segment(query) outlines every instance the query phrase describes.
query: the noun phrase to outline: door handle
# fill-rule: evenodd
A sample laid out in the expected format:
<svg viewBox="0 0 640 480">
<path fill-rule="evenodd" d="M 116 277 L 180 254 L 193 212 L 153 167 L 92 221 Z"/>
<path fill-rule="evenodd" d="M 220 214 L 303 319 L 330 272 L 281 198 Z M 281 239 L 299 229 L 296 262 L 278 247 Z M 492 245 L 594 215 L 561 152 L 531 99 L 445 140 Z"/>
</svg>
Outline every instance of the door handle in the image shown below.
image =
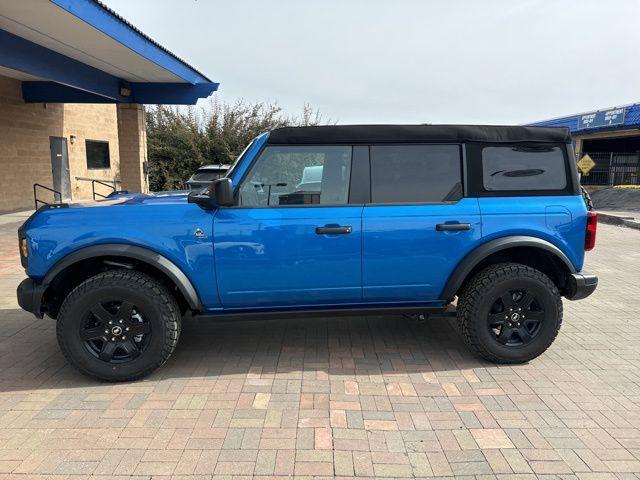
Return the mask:
<svg viewBox="0 0 640 480">
<path fill-rule="evenodd" d="M 466 231 L 471 230 L 471 223 L 446 223 L 444 224 L 436 224 L 436 231 Z"/>
<path fill-rule="evenodd" d="M 315 232 L 320 235 L 325 234 L 349 234 L 353 231 L 351 226 L 325 226 L 323 227 L 316 227 Z"/>
</svg>

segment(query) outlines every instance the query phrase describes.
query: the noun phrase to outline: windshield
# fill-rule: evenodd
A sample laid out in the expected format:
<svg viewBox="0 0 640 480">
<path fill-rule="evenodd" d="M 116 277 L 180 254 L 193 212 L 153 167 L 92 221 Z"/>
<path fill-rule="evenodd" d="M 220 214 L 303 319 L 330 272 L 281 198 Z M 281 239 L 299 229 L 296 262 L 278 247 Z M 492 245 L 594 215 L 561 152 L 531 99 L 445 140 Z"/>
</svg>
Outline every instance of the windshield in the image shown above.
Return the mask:
<svg viewBox="0 0 640 480">
<path fill-rule="evenodd" d="M 236 168 L 241 162 L 241 160 L 245 155 L 250 148 L 256 141 L 257 137 L 250 142 L 240 154 L 229 170 L 228 170 L 224 176 L 225 177 L 230 177 Z"/>
</svg>

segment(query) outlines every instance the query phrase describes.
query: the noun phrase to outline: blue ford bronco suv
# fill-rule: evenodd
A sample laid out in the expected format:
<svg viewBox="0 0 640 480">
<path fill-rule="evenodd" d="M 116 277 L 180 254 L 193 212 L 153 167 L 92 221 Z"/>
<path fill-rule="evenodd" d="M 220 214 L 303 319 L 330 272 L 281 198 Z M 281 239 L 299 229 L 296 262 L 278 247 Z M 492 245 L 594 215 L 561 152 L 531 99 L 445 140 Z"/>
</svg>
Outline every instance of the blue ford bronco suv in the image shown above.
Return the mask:
<svg viewBox="0 0 640 480">
<path fill-rule="evenodd" d="M 184 314 L 210 318 L 240 318 L 380 313 L 434 313 L 456 304 L 459 329 L 466 343 L 478 355 L 492 362 L 523 363 L 543 353 L 554 341 L 562 322 L 562 296 L 577 301 L 595 290 L 598 277 L 582 272 L 585 251 L 594 247 L 597 217 L 584 206 L 570 135 L 566 129 L 511 126 L 389 125 L 283 127 L 255 137 L 226 175 L 203 190 L 177 195 L 120 194 L 91 204 L 61 204 L 42 207 L 18 230 L 21 258 L 28 276 L 17 289 L 20 306 L 40 318 L 45 314 L 57 321 L 57 340 L 66 358 L 83 373 L 108 381 L 134 380 L 149 374 L 167 360 L 176 346 Z"/>
</svg>

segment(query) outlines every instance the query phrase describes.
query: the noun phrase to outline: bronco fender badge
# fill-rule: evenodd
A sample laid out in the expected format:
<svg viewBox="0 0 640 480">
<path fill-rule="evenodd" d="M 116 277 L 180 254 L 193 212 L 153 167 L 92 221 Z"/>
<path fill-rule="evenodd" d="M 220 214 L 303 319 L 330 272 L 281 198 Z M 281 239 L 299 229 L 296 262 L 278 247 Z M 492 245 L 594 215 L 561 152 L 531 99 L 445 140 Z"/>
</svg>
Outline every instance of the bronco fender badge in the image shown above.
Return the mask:
<svg viewBox="0 0 640 480">
<path fill-rule="evenodd" d="M 206 235 L 202 229 L 198 227 L 198 228 L 195 229 L 194 233 L 194 237 L 199 238 L 205 238 L 206 236 Z"/>
</svg>

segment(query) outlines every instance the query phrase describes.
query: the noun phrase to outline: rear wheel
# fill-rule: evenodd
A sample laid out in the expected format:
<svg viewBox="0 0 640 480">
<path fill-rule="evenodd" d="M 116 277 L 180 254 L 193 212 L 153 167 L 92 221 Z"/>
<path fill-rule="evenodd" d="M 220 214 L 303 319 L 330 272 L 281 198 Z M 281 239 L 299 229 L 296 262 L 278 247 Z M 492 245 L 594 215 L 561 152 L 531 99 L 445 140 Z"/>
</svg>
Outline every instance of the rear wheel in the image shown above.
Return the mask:
<svg viewBox="0 0 640 480">
<path fill-rule="evenodd" d="M 91 277 L 73 290 L 62 303 L 57 322 L 57 335 L 59 346 L 69 362 L 84 374 L 106 381 L 119 381 L 134 380 L 146 376 L 165 362 L 173 352 L 179 336 L 180 314 L 175 300 L 163 285 L 148 275 L 130 270 L 113 270 Z"/>
<path fill-rule="evenodd" d="M 491 266 L 477 273 L 466 286 L 460 296 L 458 307 L 458 317 L 460 329 L 466 343 L 476 353 L 487 360 L 497 363 L 523 363 L 539 356 L 553 343 L 561 326 L 562 318 L 562 304 L 560 295 L 554 283 L 543 273 L 528 266 L 512 263 L 504 263 Z"/>
</svg>

